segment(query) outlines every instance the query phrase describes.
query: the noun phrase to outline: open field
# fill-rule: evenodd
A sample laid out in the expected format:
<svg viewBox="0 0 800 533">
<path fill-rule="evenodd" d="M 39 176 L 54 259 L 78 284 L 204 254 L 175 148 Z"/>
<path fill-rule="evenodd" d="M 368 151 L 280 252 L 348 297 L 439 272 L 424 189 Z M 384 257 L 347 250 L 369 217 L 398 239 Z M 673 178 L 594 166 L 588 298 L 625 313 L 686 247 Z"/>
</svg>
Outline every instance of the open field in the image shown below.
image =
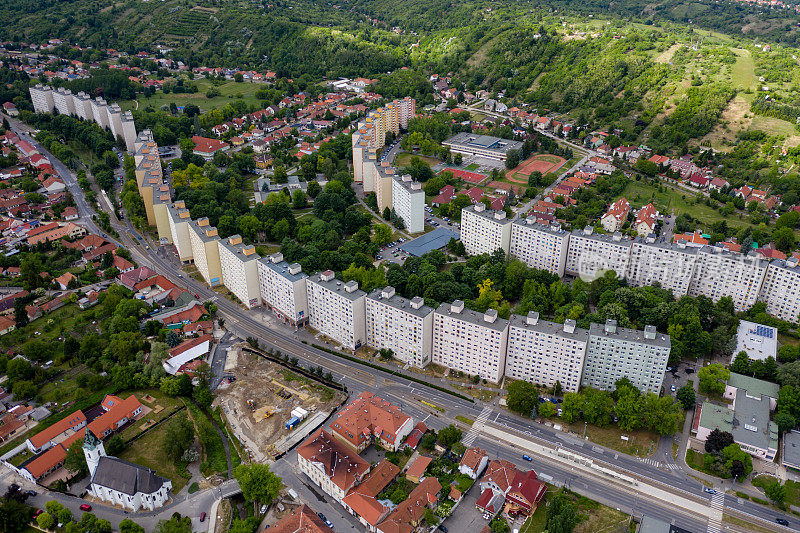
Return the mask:
<svg viewBox="0 0 800 533">
<path fill-rule="evenodd" d="M 248 105 L 260 105 L 260 101 L 255 96 L 256 91 L 265 86 L 264 84 L 249 82 L 238 83 L 234 81 L 224 81 L 215 85 L 221 94 L 210 99 L 206 97 L 206 92 L 213 86 L 212 81 L 204 78 L 189 82 L 198 86 L 198 92 L 193 94 L 181 93 L 173 93 L 165 94 L 161 91 L 156 92 L 153 96 L 146 98 L 142 97 L 138 98 L 138 106 L 142 108 L 150 105 L 156 109 L 174 102 L 178 107 L 193 103 L 205 111 L 214 108 L 222 108 L 228 103 L 237 99 L 241 94 L 241 98 Z M 119 101 L 122 111 L 136 109 L 137 105 L 135 100 Z"/>
<path fill-rule="evenodd" d="M 578 516 L 582 519 L 574 529 L 574 533 L 593 533 L 603 531 L 611 532 L 628 530 L 627 525 L 628 518 L 626 514 L 569 491 L 565 491 L 575 505 Z M 559 491 L 553 486 L 548 484 L 546 497 L 533 515 L 529 517 L 520 530 L 520 533 L 540 533 L 545 531 L 547 507 L 546 502 Z"/>
<path fill-rule="evenodd" d="M 704 226 L 709 226 L 715 222 L 725 220 L 731 227 L 748 227 L 753 225 L 746 219 L 735 216 L 725 217 L 716 210 L 702 203 L 693 203 L 694 196 L 690 193 L 680 191 L 667 187 L 665 191 L 660 191 L 654 186 L 642 181 L 631 181 L 622 194 L 632 205 L 638 208 L 648 203 L 652 202 L 661 213 L 686 213 L 695 218 Z"/>
<path fill-rule="evenodd" d="M 731 76 L 731 80 L 735 88 L 746 89 L 755 87 L 757 79 L 754 73 L 754 62 L 751 52 L 745 49 L 731 48 L 731 51 L 736 54 L 737 59 L 732 68 Z"/>
<path fill-rule="evenodd" d="M 757 115 L 754 116 L 750 125 L 750 130 L 761 130 L 770 135 L 783 135 L 788 137 L 797 134 L 797 130 L 793 124 L 785 120 L 776 118 Z"/>
<path fill-rule="evenodd" d="M 732 147 L 736 139 L 736 132 L 743 130 L 753 129 L 752 124 L 755 120 L 750 112 L 749 114 L 750 104 L 746 98 L 741 94 L 737 94 L 728 104 L 721 115 L 720 123 L 716 124 L 713 130 L 703 137 L 699 142 L 701 146 L 710 146 L 716 150 L 725 151 L 729 151 Z"/>
<path fill-rule="evenodd" d="M 566 162 L 565 158 L 549 154 L 539 154 L 531 157 L 520 164 L 514 170 L 508 177 L 509 181 L 516 183 L 527 184 L 530 174 L 537 171 L 544 175 L 555 172 L 562 168 Z"/>
<path fill-rule="evenodd" d="M 149 413 L 123 430 L 120 434 L 124 441 L 131 438 L 142 431 L 145 427 L 156 423 L 170 414 L 175 408 L 183 405 L 182 401 L 178 398 L 167 396 L 158 389 L 149 389 L 130 393 L 124 393 L 122 396 L 126 397 L 133 393 L 143 405 L 151 409 Z"/>
</svg>

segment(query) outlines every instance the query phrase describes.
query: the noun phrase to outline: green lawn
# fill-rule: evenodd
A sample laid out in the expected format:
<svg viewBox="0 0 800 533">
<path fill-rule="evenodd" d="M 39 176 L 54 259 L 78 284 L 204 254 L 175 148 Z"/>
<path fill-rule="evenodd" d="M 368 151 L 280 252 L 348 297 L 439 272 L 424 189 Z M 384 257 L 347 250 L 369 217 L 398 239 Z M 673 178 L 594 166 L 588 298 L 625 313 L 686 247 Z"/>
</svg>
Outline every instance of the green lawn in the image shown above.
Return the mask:
<svg viewBox="0 0 800 533">
<path fill-rule="evenodd" d="M 168 105 L 173 102 L 178 106 L 182 106 L 193 103 L 205 111 L 215 108 L 220 109 L 240 96 L 248 106 L 252 104 L 260 106 L 260 102 L 256 97 L 254 93 L 266 85 L 257 83 L 247 82 L 238 83 L 234 81 L 225 81 L 217 85 L 220 95 L 210 99 L 206 97 L 206 93 L 212 86 L 212 82 L 204 78 L 190 82 L 198 86 L 198 92 L 193 94 L 179 93 L 173 93 L 165 94 L 159 91 L 149 98 L 139 97 L 138 104 L 140 109 L 149 105 L 157 109 L 164 105 Z M 132 100 L 118 102 L 124 111 L 136 109 L 136 102 Z"/>
<path fill-rule="evenodd" d="M 191 478 L 185 468 L 180 468 L 167 457 L 163 450 L 162 444 L 164 440 L 168 423 L 164 423 L 130 444 L 128 448 L 120 454 L 120 458 L 124 459 L 145 467 L 153 469 L 158 474 L 171 480 L 173 485 L 172 493 L 177 494 L 187 482 Z"/>
<path fill-rule="evenodd" d="M 693 201 L 696 196 L 689 192 L 684 192 L 667 187 L 659 193 L 658 188 L 643 181 L 630 181 L 622 194 L 634 207 L 639 207 L 652 202 L 661 213 L 673 213 L 677 214 L 686 213 L 700 221 L 702 225 L 708 227 L 719 221 L 726 220 L 730 227 L 748 227 L 753 225 L 745 218 L 740 219 L 738 215 L 733 215 L 729 217 L 724 216 L 716 210 L 702 202 L 694 203 Z"/>
<path fill-rule="evenodd" d="M 184 405 L 180 399 L 167 396 L 158 389 L 148 389 L 130 392 L 126 392 L 120 395 L 125 398 L 132 394 L 138 398 L 142 405 L 152 409 L 150 413 L 123 430 L 120 434 L 124 441 L 132 438 L 143 430 L 144 425 L 150 420 L 156 422 L 168 416 L 175 408 Z M 145 401 L 144 398 L 148 393 L 153 399 L 153 401 Z M 161 409 L 157 409 L 160 405 Z"/>
<path fill-rule="evenodd" d="M 788 137 L 797 133 L 797 130 L 791 122 L 777 118 L 758 115 L 754 116 L 751 124 L 748 130 L 760 130 L 765 132 L 769 135 L 782 135 Z"/>
<path fill-rule="evenodd" d="M 757 80 L 754 73 L 754 61 L 750 51 L 744 49 L 730 48 L 737 55 L 737 59 L 732 68 L 731 79 L 733 86 L 741 89 L 754 88 Z"/>
<path fill-rule="evenodd" d="M 628 519 L 628 515 L 570 491 L 565 491 L 572 501 L 581 520 L 574 529 L 574 533 L 593 533 L 601 531 L 619 531 L 618 526 L 624 526 Z M 547 507 L 546 505 L 548 498 L 552 498 L 557 491 L 554 486 L 548 485 L 548 493 L 533 515 L 528 519 L 520 530 L 520 533 L 539 533 L 545 531 Z"/>
<path fill-rule="evenodd" d="M 36 319 L 23 328 L 14 331 L 5 335 L 0 338 L 0 345 L 7 348 L 11 347 L 18 348 L 27 341 L 37 337 L 41 340 L 53 341 L 66 332 L 76 332 L 80 334 L 86 334 L 90 329 L 99 330 L 101 325 L 92 323 L 96 318 L 98 306 L 83 311 L 75 304 L 69 304 L 53 312 Z"/>
<path fill-rule="evenodd" d="M 432 157 L 419 154 L 414 154 L 406 152 L 402 152 L 396 156 L 394 161 L 394 165 L 398 167 L 402 167 L 409 166 L 412 158 L 417 157 L 422 161 L 432 167 L 442 162 L 438 159 Z"/>
</svg>

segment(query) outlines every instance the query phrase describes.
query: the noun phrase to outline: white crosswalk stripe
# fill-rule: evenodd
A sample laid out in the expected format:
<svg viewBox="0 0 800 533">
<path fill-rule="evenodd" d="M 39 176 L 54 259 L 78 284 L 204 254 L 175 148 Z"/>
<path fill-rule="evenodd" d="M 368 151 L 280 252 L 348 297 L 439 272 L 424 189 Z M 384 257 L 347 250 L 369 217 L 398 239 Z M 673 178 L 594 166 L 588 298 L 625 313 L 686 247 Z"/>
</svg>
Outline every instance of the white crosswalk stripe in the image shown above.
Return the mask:
<svg viewBox="0 0 800 533">
<path fill-rule="evenodd" d="M 474 421 L 472 426 L 463 439 L 462 442 L 466 447 L 472 446 L 479 433 L 478 426 L 484 424 L 488 419 L 492 412 L 490 407 L 486 406 Z"/>
<path fill-rule="evenodd" d="M 709 518 L 708 523 L 707 533 L 720 533 L 722 528 L 722 522 L 725 505 L 725 496 L 723 492 L 718 492 L 711 496 L 710 505 L 712 512 Z"/>
</svg>

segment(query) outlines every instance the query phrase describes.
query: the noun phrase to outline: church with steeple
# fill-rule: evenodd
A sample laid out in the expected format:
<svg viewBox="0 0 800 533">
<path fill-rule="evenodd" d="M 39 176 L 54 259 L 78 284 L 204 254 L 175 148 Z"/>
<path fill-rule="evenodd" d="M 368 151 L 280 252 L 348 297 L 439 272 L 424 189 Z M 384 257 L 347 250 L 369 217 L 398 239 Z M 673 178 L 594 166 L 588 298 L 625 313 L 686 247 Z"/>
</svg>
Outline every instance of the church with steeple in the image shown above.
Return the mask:
<svg viewBox="0 0 800 533">
<path fill-rule="evenodd" d="M 171 481 L 158 475 L 152 470 L 118 458 L 107 456 L 102 441 L 87 428 L 84 439 L 83 448 L 91 479 L 88 491 L 94 497 L 134 512 L 141 509 L 154 510 L 163 506 L 169 498 L 169 492 L 172 488 Z"/>
</svg>

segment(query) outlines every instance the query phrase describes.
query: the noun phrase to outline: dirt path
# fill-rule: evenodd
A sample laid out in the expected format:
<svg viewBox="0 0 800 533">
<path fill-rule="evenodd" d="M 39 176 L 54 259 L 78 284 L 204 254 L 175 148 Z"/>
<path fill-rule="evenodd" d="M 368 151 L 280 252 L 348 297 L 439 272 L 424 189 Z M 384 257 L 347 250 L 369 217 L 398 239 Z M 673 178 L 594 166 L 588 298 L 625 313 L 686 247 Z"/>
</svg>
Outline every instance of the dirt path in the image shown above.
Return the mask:
<svg viewBox="0 0 800 533">
<path fill-rule="evenodd" d="M 683 44 L 676 43 L 671 46 L 667 49 L 654 57 L 654 62 L 665 64 L 670 63 L 675 53 Z"/>
</svg>

